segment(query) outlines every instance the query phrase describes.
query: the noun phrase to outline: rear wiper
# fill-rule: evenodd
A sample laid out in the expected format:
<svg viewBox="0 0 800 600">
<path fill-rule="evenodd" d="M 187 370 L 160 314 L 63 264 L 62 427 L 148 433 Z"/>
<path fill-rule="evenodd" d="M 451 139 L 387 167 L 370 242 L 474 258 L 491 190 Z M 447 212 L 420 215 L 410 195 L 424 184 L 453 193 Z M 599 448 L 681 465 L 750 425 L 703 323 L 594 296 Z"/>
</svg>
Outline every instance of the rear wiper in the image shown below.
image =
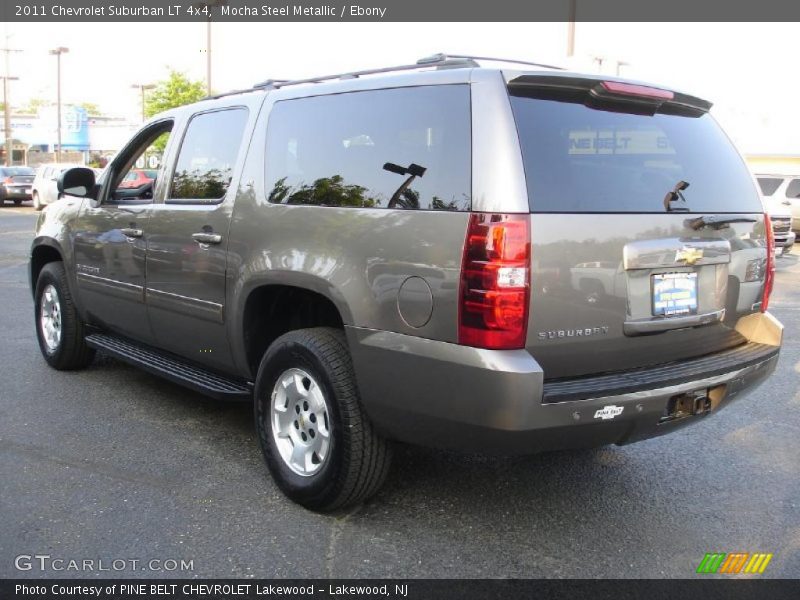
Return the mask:
<svg viewBox="0 0 800 600">
<path fill-rule="evenodd" d="M 663 201 L 664 207 L 667 212 L 687 212 L 690 210 L 685 207 L 673 207 L 671 203 L 680 200 L 686 203 L 686 199 L 681 192 L 690 186 L 689 182 L 681 180 L 675 185 L 673 189 L 666 194 Z"/>
<path fill-rule="evenodd" d="M 739 216 L 739 215 L 709 215 L 687 220 L 684 222 L 685 226 L 694 230 L 699 230 L 705 227 L 711 227 L 717 229 L 726 227 L 731 223 L 739 223 L 756 222 L 757 218 Z"/>
</svg>

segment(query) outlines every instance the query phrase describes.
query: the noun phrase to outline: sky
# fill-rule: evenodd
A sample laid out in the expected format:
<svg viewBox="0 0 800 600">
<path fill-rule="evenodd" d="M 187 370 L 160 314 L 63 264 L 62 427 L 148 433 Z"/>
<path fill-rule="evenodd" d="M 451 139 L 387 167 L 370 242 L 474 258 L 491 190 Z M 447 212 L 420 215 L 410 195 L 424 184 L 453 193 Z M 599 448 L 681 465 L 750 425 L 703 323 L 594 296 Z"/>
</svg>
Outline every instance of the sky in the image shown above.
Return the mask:
<svg viewBox="0 0 800 600">
<path fill-rule="evenodd" d="M 215 91 L 246 87 L 269 78 L 295 78 L 413 62 L 438 51 L 555 63 L 582 71 L 615 73 L 617 60 L 623 62 L 620 75 L 697 95 L 714 103 L 713 113 L 743 153 L 754 154 L 800 154 L 800 117 L 797 112 L 800 78 L 796 75 L 800 23 L 577 23 L 574 58 L 566 58 L 567 23 L 212 23 L 212 83 Z M 9 74 L 20 78 L 10 83 L 11 106 L 23 105 L 32 98 L 56 99 L 56 59 L 47 52 L 58 45 L 70 48 L 62 58 L 62 96 L 65 103 L 92 102 L 108 114 L 136 119 L 141 112 L 139 91 L 130 86 L 164 79 L 170 69 L 182 71 L 194 79 L 206 80 L 206 23 L 4 23 L 0 33 L 8 37 L 8 46 L 23 51 L 11 54 Z M 602 68 L 594 57 L 603 57 Z"/>
</svg>

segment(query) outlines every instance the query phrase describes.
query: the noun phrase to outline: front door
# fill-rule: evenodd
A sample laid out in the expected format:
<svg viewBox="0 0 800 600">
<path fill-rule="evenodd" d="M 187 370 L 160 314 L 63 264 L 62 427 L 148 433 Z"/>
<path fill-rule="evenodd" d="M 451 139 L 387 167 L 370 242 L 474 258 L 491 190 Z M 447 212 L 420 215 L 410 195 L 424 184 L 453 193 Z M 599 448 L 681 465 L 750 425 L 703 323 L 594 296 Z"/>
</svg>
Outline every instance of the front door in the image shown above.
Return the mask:
<svg viewBox="0 0 800 600">
<path fill-rule="evenodd" d="M 84 203 L 75 228 L 74 245 L 78 290 L 90 321 L 104 328 L 144 342 L 152 341 L 145 304 L 145 282 L 146 232 L 151 208 L 161 189 L 155 180 L 137 188 L 125 188 L 118 185 L 135 166 L 136 161 L 146 156 L 156 156 L 162 152 L 173 123 L 166 120 L 150 126 L 138 134 L 109 166 L 97 200 Z"/>
<path fill-rule="evenodd" d="M 225 325 L 225 297 L 227 238 L 236 191 L 237 161 L 245 145 L 243 141 L 249 115 L 247 108 L 230 108 L 195 114 L 188 123 L 163 203 L 154 205 L 148 228 L 146 302 L 150 321 L 159 347 L 220 370 L 230 370 L 232 363 Z"/>
</svg>

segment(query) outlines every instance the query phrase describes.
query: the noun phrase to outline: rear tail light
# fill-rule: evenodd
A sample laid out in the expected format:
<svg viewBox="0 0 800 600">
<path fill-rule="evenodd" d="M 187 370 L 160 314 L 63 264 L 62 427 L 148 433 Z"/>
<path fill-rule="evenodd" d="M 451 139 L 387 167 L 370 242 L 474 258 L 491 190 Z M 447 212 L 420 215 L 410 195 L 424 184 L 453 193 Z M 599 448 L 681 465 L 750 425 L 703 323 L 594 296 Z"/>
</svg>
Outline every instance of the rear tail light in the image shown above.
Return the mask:
<svg viewBox="0 0 800 600">
<path fill-rule="evenodd" d="M 770 296 L 773 288 L 775 275 L 775 246 L 774 235 L 771 222 L 769 215 L 764 213 L 764 221 L 766 233 L 767 247 L 767 262 L 764 283 L 764 287 L 761 305 L 761 311 L 765 313 L 768 309 Z"/>
<path fill-rule="evenodd" d="M 471 213 L 469 221 L 463 255 L 460 290 L 459 321 L 459 344 L 492 349 L 514 349 L 523 348 L 525 344 L 528 317 L 530 277 L 530 215 L 509 214 Z"/>
</svg>

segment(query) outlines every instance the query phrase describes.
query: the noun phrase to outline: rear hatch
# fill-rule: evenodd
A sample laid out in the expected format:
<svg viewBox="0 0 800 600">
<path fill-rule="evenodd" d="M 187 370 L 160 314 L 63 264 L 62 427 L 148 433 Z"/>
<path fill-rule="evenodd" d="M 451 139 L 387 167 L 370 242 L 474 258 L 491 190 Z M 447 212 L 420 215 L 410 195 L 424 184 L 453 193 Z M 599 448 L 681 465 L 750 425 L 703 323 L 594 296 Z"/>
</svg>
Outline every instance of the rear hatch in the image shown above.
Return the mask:
<svg viewBox="0 0 800 600">
<path fill-rule="evenodd" d="M 4 169 L 5 176 L 2 180 L 6 187 L 23 188 L 30 187 L 34 181 L 35 175 L 31 169 L 25 168 L 21 168 L 17 169 L 13 168 Z"/>
<path fill-rule="evenodd" d="M 697 98 L 644 86 L 559 75 L 524 75 L 509 81 L 509 92 L 521 144 L 531 211 L 531 295 L 526 347 L 542 366 L 548 380 L 644 367 L 711 354 L 746 342 L 733 328 L 739 316 L 760 310 L 767 258 L 763 210 L 754 182 L 741 157 L 708 112 L 710 104 Z"/>
</svg>

